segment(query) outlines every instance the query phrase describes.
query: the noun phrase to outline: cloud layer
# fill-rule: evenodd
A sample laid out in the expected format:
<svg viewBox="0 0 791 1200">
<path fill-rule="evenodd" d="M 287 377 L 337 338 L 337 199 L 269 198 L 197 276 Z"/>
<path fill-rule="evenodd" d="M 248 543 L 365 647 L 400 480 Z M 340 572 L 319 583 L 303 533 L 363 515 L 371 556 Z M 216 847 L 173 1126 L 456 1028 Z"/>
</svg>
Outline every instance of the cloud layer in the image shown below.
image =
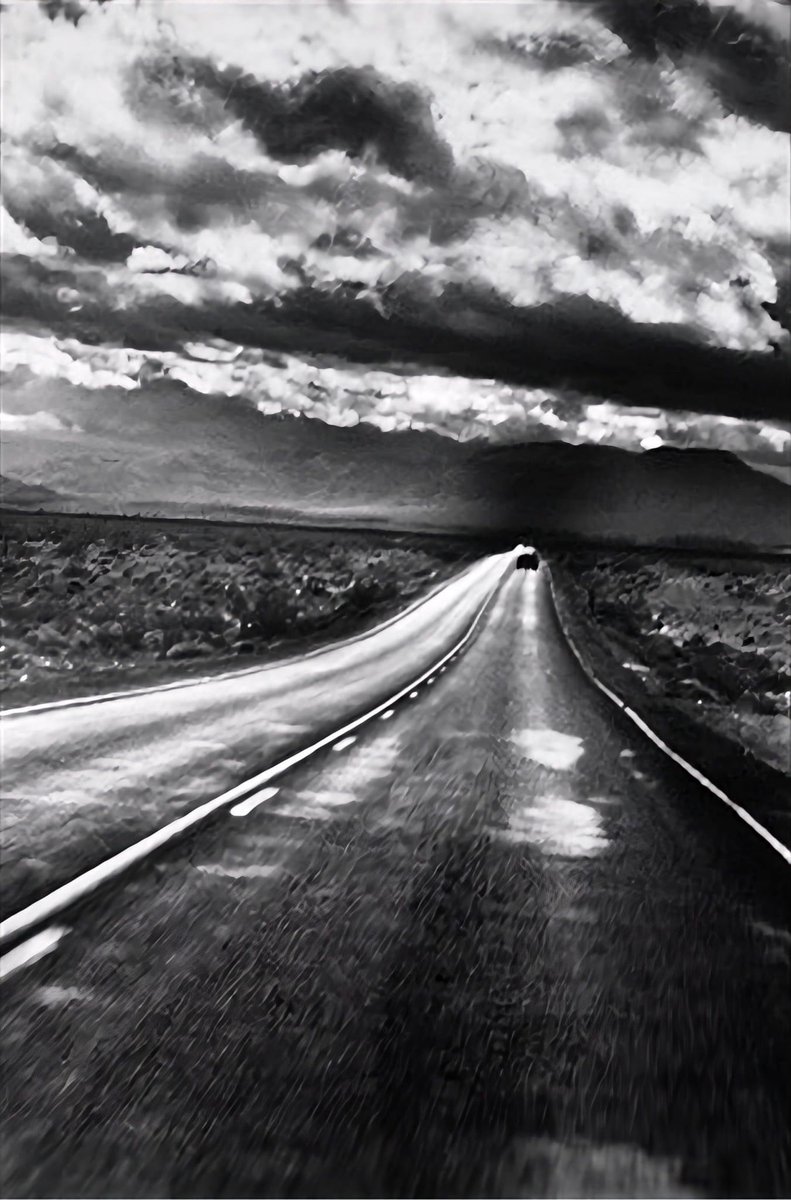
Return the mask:
<svg viewBox="0 0 791 1200">
<path fill-rule="evenodd" d="M 594 5 L 318 5 L 111 3 L 98 9 L 84 3 L 49 3 L 50 21 L 31 3 L 10 4 L 4 21 L 4 308 L 18 354 L 26 336 L 58 337 L 84 372 L 110 370 L 128 386 L 141 386 L 140 370 L 102 366 L 104 351 L 132 349 L 157 371 L 166 359 L 205 362 L 218 338 L 246 368 L 244 385 L 226 369 L 213 372 L 217 389 L 274 406 L 280 393 L 310 401 L 296 356 L 327 355 L 439 379 L 429 417 L 387 397 L 367 409 L 383 421 L 417 420 L 448 432 L 499 425 L 517 393 L 541 392 L 547 413 L 561 412 L 568 397 L 769 419 L 786 414 L 789 202 L 787 115 L 779 102 L 786 68 L 780 21 L 688 0 L 656 6 L 630 0 Z M 286 351 L 288 365 L 255 375 L 255 351 Z M 477 389 L 478 405 L 454 375 L 504 381 Z"/>
</svg>

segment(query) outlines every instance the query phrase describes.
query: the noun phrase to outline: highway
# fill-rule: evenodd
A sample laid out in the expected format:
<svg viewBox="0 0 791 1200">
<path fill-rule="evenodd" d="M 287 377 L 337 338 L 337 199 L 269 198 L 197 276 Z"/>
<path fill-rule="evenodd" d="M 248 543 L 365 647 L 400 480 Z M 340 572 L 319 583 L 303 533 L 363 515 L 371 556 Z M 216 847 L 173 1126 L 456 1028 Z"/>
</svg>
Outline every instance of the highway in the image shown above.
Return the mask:
<svg viewBox="0 0 791 1200">
<path fill-rule="evenodd" d="M 296 659 L 228 672 L 191 683 L 132 690 L 103 703 L 55 702 L 20 711 L 8 710 L 0 723 L 3 803 L 0 807 L 0 852 L 4 866 L 4 912 L 14 912 L 194 808 L 207 798 L 220 795 L 397 692 L 465 635 L 514 560 L 514 552 L 486 557 L 376 629 Z"/>
<path fill-rule="evenodd" d="M 541 576 L 512 573 L 465 652 L 412 695 L 285 776 L 262 799 L 197 830 L 60 921 L 64 934 L 51 953 L 10 977 L 2 992 L 3 1098 L 0 1189 L 12 1197 L 553 1197 L 788 1196 L 791 1192 L 791 938 L 787 866 L 729 811 L 656 748 L 586 680 L 562 639 Z"/>
</svg>

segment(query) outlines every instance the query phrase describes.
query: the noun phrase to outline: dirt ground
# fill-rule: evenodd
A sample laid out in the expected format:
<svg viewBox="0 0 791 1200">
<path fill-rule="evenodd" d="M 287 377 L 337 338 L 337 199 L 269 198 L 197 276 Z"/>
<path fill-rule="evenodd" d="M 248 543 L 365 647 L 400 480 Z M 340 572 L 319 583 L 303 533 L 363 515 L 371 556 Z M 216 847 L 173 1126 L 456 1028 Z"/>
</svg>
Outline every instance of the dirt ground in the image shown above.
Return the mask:
<svg viewBox="0 0 791 1200">
<path fill-rule="evenodd" d="M 791 611 L 791 565 L 755 560 L 679 559 L 671 555 L 567 553 L 555 557 L 552 574 L 584 624 L 589 640 L 607 655 L 612 665 L 631 674 L 636 690 L 671 703 L 679 713 L 736 742 L 772 768 L 791 773 L 791 640 L 786 632 Z"/>
<path fill-rule="evenodd" d="M 438 584 L 480 553 L 474 545 L 451 539 L 400 538 L 368 534 L 134 519 L 3 515 L 1 583 L 2 591 L 2 697 L 5 706 L 127 685 L 131 686 L 295 653 L 374 626 Z"/>
</svg>

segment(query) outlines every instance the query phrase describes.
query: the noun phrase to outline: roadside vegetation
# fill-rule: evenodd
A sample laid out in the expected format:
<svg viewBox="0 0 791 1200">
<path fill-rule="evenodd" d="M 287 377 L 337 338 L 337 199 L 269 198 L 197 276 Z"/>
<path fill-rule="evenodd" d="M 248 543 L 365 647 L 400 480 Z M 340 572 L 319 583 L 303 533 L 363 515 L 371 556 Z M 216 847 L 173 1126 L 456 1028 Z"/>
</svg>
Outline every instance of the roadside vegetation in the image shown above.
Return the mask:
<svg viewBox="0 0 791 1200">
<path fill-rule="evenodd" d="M 791 774 L 791 638 L 787 635 L 791 608 L 791 566 L 775 561 L 704 559 L 694 562 L 667 555 L 574 553 L 557 555 L 552 563 L 553 577 L 586 649 L 628 702 L 654 698 L 670 703 L 679 717 L 729 739 L 772 768 Z"/>
<path fill-rule="evenodd" d="M 481 549 L 447 539 L 403 539 L 346 533 L 120 519 L 13 515 L 3 516 L 1 583 L 2 591 L 2 684 L 4 705 L 134 682 L 153 681 L 222 665 L 226 667 L 291 653 L 364 630 L 386 619 L 457 571 Z"/>
</svg>

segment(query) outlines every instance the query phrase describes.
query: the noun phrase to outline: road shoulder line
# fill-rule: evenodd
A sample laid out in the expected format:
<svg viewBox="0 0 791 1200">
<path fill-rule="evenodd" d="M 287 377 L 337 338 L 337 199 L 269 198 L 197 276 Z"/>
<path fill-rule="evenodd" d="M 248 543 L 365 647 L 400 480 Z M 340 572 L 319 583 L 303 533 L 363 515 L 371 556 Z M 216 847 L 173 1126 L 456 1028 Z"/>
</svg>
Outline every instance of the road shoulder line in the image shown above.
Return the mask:
<svg viewBox="0 0 791 1200">
<path fill-rule="evenodd" d="M 369 639 L 412 613 L 428 602 L 446 588 L 474 570 L 479 565 L 476 561 L 415 599 L 407 606 L 368 630 L 329 642 L 306 652 L 245 667 L 234 668 L 209 675 L 201 675 L 133 688 L 39 702 L 0 710 L 0 721 L 34 713 L 73 708 L 177 690 L 225 680 L 239 678 L 255 673 L 284 667 L 332 652 L 343 646 L 352 645 Z"/>
<path fill-rule="evenodd" d="M 570 650 L 588 679 L 613 703 L 660 749 L 695 780 L 726 805 L 787 862 L 791 866 L 791 851 L 745 809 L 733 800 L 715 784 L 666 744 L 634 710 L 627 705 L 605 684 L 595 674 L 578 648 L 564 624 L 558 607 L 554 583 L 550 568 L 545 566 L 552 604 L 559 628 Z"/>
</svg>

